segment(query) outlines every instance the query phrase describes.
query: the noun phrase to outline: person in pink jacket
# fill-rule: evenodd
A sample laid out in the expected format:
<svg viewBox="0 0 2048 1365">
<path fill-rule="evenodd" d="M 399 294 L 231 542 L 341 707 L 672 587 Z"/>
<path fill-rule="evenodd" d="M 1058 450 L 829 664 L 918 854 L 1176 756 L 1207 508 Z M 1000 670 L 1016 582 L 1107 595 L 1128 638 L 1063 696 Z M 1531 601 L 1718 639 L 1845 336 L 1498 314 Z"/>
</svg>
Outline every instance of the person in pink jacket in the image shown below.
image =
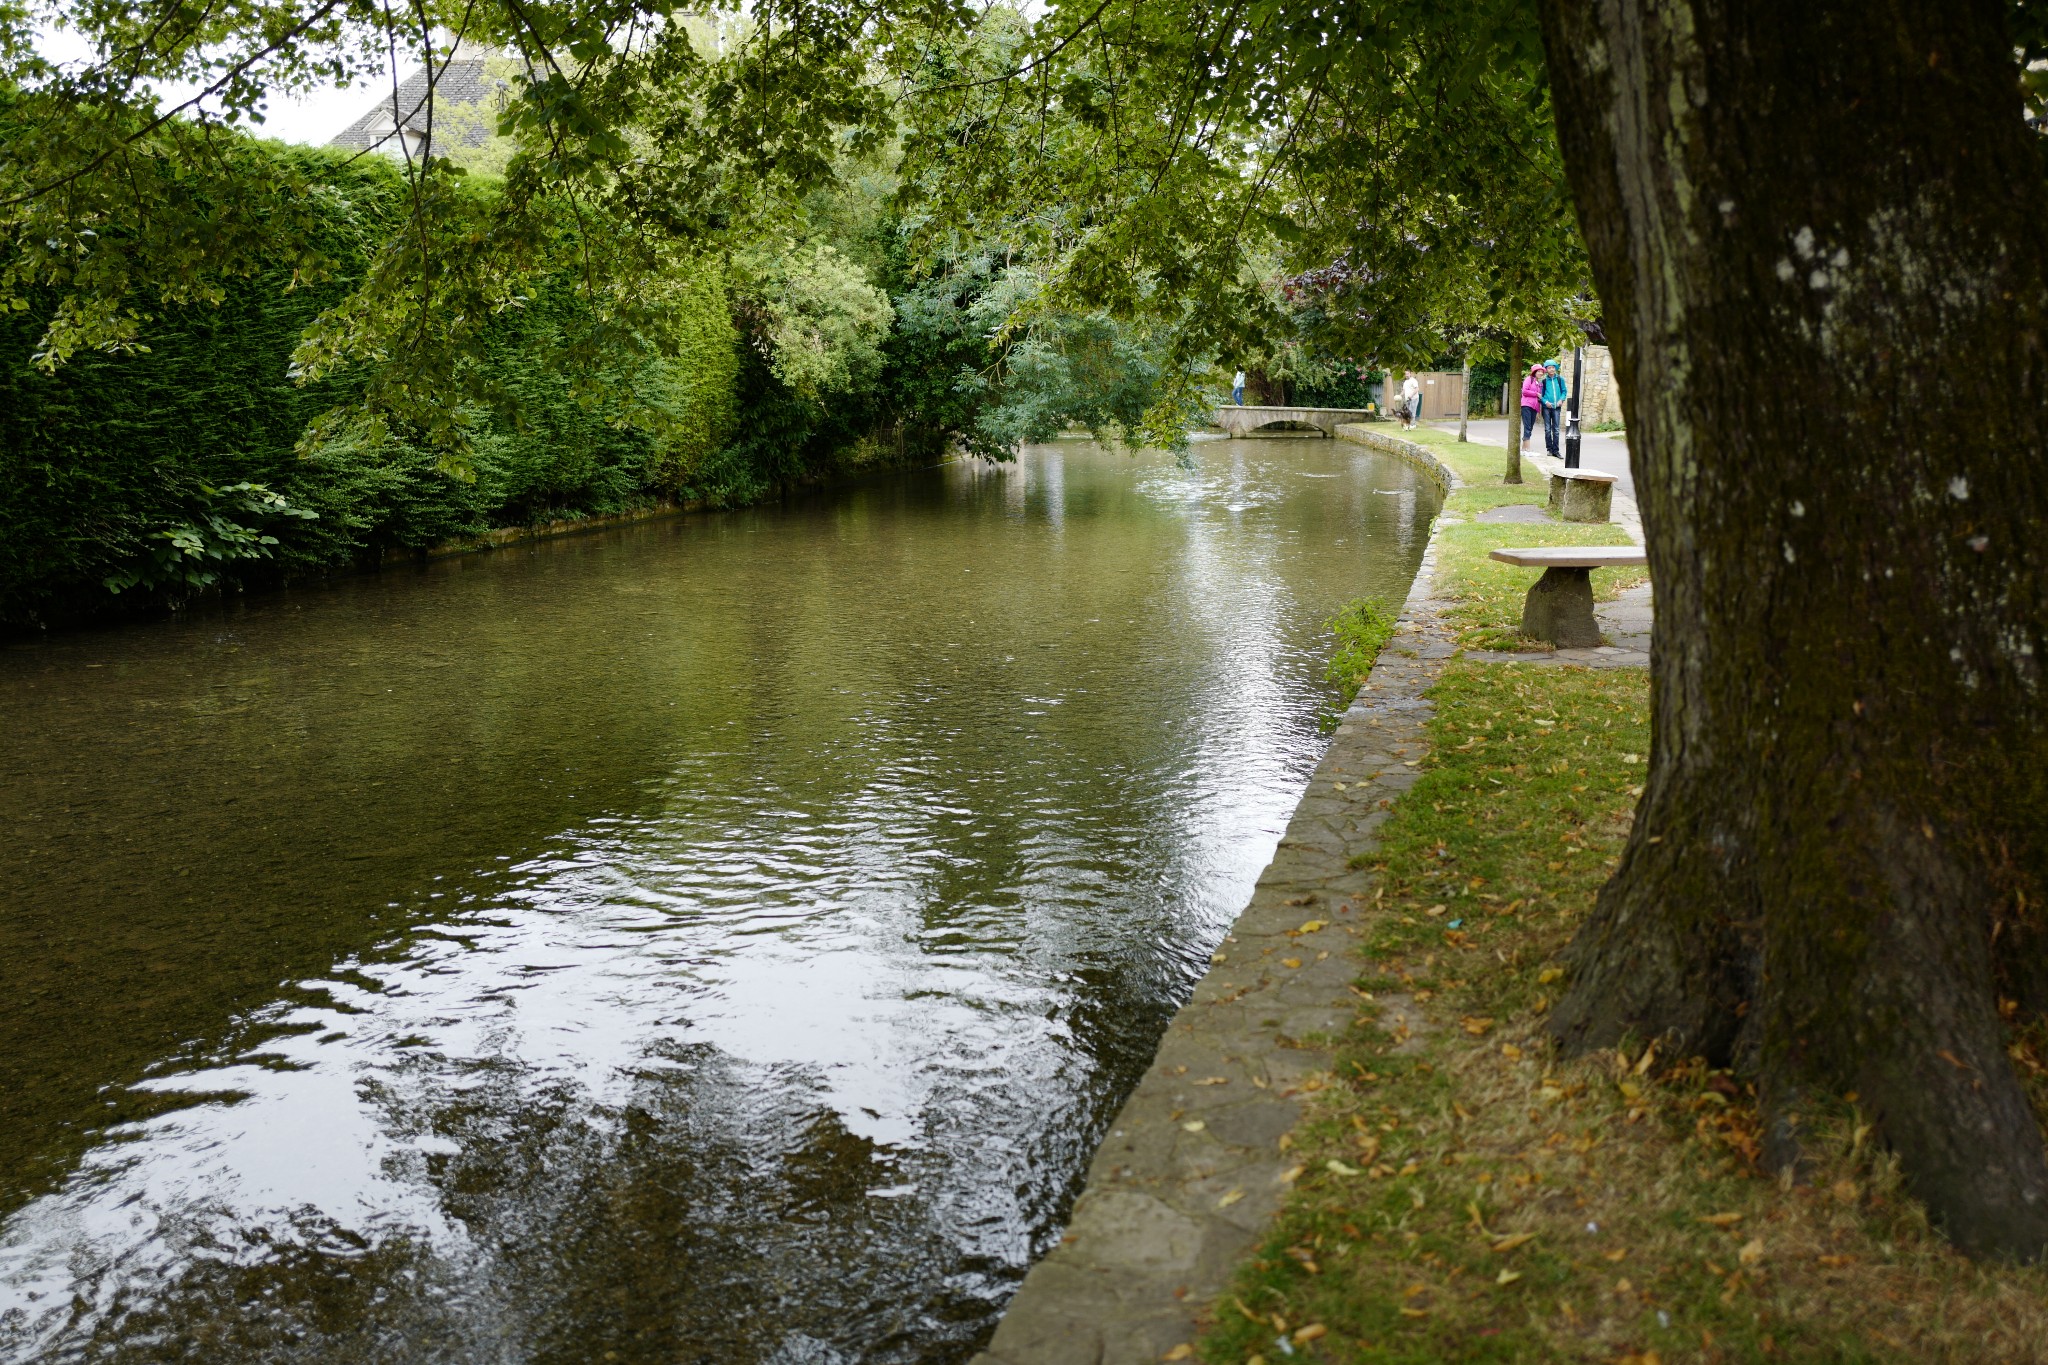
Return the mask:
<svg viewBox="0 0 2048 1365">
<path fill-rule="evenodd" d="M 1521 449 L 1525 452 L 1529 450 L 1532 433 L 1542 405 L 1542 391 L 1545 373 L 1542 364 L 1533 364 L 1525 376 L 1521 392 L 1521 426 L 1522 430 Z"/>
</svg>

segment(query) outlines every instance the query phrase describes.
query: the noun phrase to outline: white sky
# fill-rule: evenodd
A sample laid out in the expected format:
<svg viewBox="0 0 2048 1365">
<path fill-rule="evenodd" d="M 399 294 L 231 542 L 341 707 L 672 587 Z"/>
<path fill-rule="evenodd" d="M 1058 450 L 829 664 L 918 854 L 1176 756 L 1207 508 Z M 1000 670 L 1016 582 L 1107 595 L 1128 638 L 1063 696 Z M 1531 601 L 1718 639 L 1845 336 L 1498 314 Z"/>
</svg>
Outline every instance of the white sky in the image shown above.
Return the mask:
<svg viewBox="0 0 2048 1365">
<path fill-rule="evenodd" d="M 275 98 L 265 104 L 265 123 L 248 127 L 255 135 L 314 145 L 326 143 L 370 109 L 379 99 L 380 88 L 359 83 L 344 90 L 328 85 L 291 98 Z M 92 58 L 91 48 L 73 32 L 45 27 L 38 34 L 38 46 L 44 57 L 60 63 L 88 63 Z M 165 85 L 159 87 L 161 94 L 174 103 L 190 97 L 193 87 Z M 399 78 L 409 76 L 419 64 L 400 59 Z M 380 92 L 389 96 L 388 76 Z"/>
</svg>

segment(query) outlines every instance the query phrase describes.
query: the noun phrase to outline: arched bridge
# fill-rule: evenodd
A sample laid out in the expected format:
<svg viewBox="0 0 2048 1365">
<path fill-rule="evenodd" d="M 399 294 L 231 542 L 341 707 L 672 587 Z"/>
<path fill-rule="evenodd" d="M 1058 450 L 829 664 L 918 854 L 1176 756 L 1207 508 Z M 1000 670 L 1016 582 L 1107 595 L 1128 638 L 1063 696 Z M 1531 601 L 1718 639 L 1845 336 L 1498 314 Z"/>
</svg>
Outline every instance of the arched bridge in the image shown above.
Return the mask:
<svg viewBox="0 0 2048 1365">
<path fill-rule="evenodd" d="M 1378 415 L 1364 410 L 1294 407 L 1225 405 L 1214 410 L 1214 424 L 1236 437 L 1259 429 L 1279 425 L 1317 427 L 1325 436 L 1334 437 L 1338 424 L 1376 420 Z"/>
</svg>

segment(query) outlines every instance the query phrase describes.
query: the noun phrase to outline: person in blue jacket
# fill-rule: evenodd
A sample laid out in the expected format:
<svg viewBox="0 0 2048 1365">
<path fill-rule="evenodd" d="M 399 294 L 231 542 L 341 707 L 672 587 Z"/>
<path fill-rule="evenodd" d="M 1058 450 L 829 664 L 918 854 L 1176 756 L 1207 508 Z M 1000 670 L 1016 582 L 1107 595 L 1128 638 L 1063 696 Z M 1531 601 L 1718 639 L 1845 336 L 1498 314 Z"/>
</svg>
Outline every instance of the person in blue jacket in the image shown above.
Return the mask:
<svg viewBox="0 0 2048 1365">
<path fill-rule="evenodd" d="M 1542 414 L 1547 452 L 1554 457 L 1560 456 L 1560 430 L 1563 411 L 1569 396 L 1568 386 L 1561 376 L 1558 362 L 1554 360 L 1545 363 L 1541 394 Z"/>
</svg>

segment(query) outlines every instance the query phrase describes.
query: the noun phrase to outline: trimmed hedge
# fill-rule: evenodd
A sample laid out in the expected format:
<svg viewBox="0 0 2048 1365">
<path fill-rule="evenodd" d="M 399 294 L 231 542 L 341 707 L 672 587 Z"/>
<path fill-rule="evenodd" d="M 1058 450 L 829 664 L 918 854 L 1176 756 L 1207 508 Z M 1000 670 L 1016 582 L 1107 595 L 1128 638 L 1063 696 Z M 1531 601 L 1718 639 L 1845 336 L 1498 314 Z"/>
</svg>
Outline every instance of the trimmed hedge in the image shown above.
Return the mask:
<svg viewBox="0 0 2048 1365">
<path fill-rule="evenodd" d="M 512 401 L 501 411 L 474 411 L 468 479 L 443 470 L 435 453 L 400 430 L 374 439 L 362 425 L 347 426 L 304 459 L 295 449 L 308 422 L 358 394 L 346 377 L 299 388 L 286 376 L 290 355 L 304 327 L 348 290 L 348 281 L 295 291 L 283 274 L 238 284 L 219 307 L 171 309 L 147 329 L 145 354 L 81 354 L 52 376 L 33 369 L 30 355 L 49 315 L 43 309 L 0 317 L 0 624 L 17 627 L 71 621 L 132 607 L 145 593 L 112 594 L 104 580 L 144 559 L 165 530 L 196 521 L 217 489 L 245 481 L 265 485 L 318 519 L 286 518 L 264 529 L 279 538 L 270 558 L 228 565 L 221 584 L 234 588 L 378 560 L 390 547 L 416 549 L 498 527 L 628 510 L 689 491 L 714 466 L 732 428 L 740 356 L 722 278 L 695 280 L 676 359 L 642 363 L 634 383 L 667 417 L 660 434 L 611 420 L 577 398 L 552 360 L 554 335 L 580 306 L 570 287 L 543 290 L 530 306 L 505 316 L 487 342 L 484 367 Z M 339 186 L 331 241 L 322 243 L 349 271 L 363 265 L 362 250 L 402 208 L 404 183 L 383 159 L 261 144 L 280 157 L 329 158 L 328 179 Z M 741 478 L 733 492 L 752 492 L 761 480 Z"/>
</svg>

